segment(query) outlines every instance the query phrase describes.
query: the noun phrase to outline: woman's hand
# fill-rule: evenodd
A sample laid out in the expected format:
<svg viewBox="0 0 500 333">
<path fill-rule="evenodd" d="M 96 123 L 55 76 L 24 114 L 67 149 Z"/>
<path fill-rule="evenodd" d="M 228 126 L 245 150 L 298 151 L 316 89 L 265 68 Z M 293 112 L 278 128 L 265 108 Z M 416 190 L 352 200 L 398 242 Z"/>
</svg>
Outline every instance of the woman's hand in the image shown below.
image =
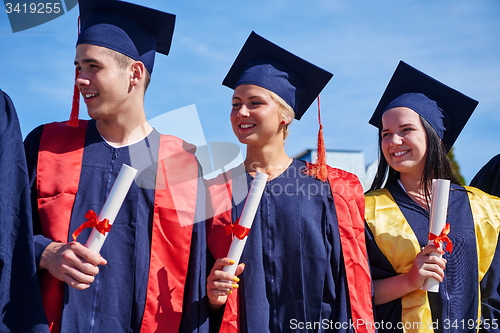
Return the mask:
<svg viewBox="0 0 500 333">
<path fill-rule="evenodd" d="M 374 293 L 375 305 L 384 304 L 399 298 L 421 288 L 427 278 L 433 278 L 441 282 L 444 280 L 444 271 L 446 267 L 446 259 L 430 254 L 433 253 L 445 253 L 432 245 L 428 245 L 421 250 L 414 259 L 410 272 L 385 279 L 373 281 L 374 285 Z"/>
<path fill-rule="evenodd" d="M 236 270 L 235 275 L 223 271 L 223 267 L 234 264 L 234 261 L 228 258 L 220 258 L 215 263 L 207 279 L 207 293 L 209 300 L 210 307 L 214 310 L 216 310 L 226 303 L 228 295 L 232 293 L 232 290 L 239 287 L 237 283 L 241 280 L 237 277 L 244 269 L 244 264 L 238 265 Z"/>
<path fill-rule="evenodd" d="M 433 253 L 443 254 L 445 253 L 433 245 L 428 245 L 422 248 L 421 252 L 418 253 L 413 263 L 411 270 L 407 273 L 408 285 L 414 290 L 420 289 L 423 285 L 426 279 L 433 278 L 440 282 L 442 282 L 444 278 L 444 271 L 446 267 L 446 259 L 433 255 Z"/>
</svg>

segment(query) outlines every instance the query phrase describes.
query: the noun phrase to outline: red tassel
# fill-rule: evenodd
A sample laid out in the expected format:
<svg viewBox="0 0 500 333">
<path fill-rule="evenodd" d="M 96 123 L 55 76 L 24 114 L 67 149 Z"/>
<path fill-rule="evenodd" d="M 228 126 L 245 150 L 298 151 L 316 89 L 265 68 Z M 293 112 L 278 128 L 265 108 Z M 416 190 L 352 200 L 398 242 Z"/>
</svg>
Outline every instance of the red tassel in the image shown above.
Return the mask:
<svg viewBox="0 0 500 333">
<path fill-rule="evenodd" d="M 75 67 L 75 80 L 73 96 L 71 113 L 70 114 L 70 118 L 67 123 L 67 125 L 75 128 L 78 127 L 79 108 L 80 94 L 79 90 L 76 84 L 76 79 L 78 76 L 78 71 Z M 80 33 L 80 17 L 78 17 L 78 36 Z"/>
<path fill-rule="evenodd" d="M 69 122 L 68 120 L 67 125 L 75 128 L 78 127 L 79 108 L 80 94 L 79 90 L 75 82 L 73 96 L 72 107 Z M 78 75 L 78 71 L 79 70 L 75 69 L 75 81 Z"/>
<path fill-rule="evenodd" d="M 320 180 L 325 182 L 327 179 L 326 154 L 326 150 L 324 141 L 323 130 L 323 126 L 321 122 L 320 105 L 320 96 L 317 97 L 318 103 L 318 120 L 319 126 L 317 146 L 317 156 L 316 163 L 308 163 L 305 171 L 304 169 L 304 173 L 310 176 L 312 176 Z"/>
</svg>

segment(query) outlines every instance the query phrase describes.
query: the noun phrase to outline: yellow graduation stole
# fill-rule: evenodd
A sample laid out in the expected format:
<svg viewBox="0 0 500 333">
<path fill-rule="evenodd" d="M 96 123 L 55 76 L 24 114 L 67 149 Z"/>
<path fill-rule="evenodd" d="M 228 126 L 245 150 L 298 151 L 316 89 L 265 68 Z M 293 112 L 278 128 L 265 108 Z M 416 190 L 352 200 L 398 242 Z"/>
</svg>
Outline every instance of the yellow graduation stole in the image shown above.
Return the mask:
<svg viewBox="0 0 500 333">
<path fill-rule="evenodd" d="M 403 274 L 409 272 L 413 262 L 420 249 L 418 241 L 412 229 L 389 191 L 385 189 L 380 189 L 368 193 L 365 197 L 365 218 L 379 248 L 391 264 L 397 274 Z M 489 195 L 475 188 L 466 186 L 474 222 L 478 260 L 478 281 L 481 281 L 491 264 L 495 251 L 500 231 L 500 198 Z M 433 333 L 431 312 L 426 290 L 417 290 L 402 297 L 402 321 L 405 333 Z M 478 305 L 478 320 L 481 315 L 480 303 Z M 481 299 L 478 285 L 479 300 Z"/>
</svg>

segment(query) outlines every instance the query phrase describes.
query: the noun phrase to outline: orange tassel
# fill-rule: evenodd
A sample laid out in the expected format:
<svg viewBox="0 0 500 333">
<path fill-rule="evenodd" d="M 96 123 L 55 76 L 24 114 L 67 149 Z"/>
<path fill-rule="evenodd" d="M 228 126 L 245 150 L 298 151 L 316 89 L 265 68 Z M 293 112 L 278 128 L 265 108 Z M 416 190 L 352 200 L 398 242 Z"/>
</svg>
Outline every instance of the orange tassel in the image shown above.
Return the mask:
<svg viewBox="0 0 500 333">
<path fill-rule="evenodd" d="M 327 179 L 326 154 L 326 150 L 324 141 L 323 130 L 323 126 L 321 122 L 320 105 L 320 96 L 317 97 L 318 103 L 318 118 L 319 126 L 317 146 L 317 156 L 316 163 L 308 163 L 305 171 L 304 169 L 304 173 L 310 176 L 312 176 L 322 181 L 326 181 Z"/>
<path fill-rule="evenodd" d="M 79 112 L 80 93 L 76 83 L 76 79 L 78 76 L 78 71 L 75 67 L 75 79 L 74 90 L 73 94 L 72 107 L 69 120 L 68 119 L 67 125 L 75 128 L 78 127 L 79 121 L 78 122 Z M 80 33 L 80 17 L 78 17 L 78 36 Z"/>
</svg>

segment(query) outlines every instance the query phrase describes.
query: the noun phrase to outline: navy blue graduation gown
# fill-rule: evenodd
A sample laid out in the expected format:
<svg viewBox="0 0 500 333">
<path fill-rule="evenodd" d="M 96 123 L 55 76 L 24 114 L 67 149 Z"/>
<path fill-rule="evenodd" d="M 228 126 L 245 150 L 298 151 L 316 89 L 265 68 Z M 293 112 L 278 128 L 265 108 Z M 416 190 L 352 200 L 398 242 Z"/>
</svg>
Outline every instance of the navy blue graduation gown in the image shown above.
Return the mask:
<svg viewBox="0 0 500 333">
<path fill-rule="evenodd" d="M 470 183 L 470 185 L 478 188 L 488 193 L 496 196 L 500 196 L 500 154 L 492 158 L 488 163 L 484 165 L 481 169 L 474 177 Z"/>
<path fill-rule="evenodd" d="M 242 311 L 240 319 L 242 332 L 286 332 L 294 330 L 305 332 L 324 332 L 339 326 L 336 332 L 350 332 L 352 328 L 348 325 L 350 318 L 349 300 L 337 219 L 329 184 L 302 174 L 306 164 L 302 161 L 295 160 L 280 176 L 267 183 L 240 261 L 246 264 L 238 289 Z M 245 186 L 244 193 L 254 179 L 247 172 L 233 180 L 233 193 L 238 192 L 237 185 Z M 231 213 L 233 222 L 241 215 L 244 201 L 234 205 Z"/>
<path fill-rule="evenodd" d="M 140 142 L 126 147 L 116 148 L 111 146 L 102 139 L 95 126 L 95 121 L 91 120 L 87 128 L 79 186 L 72 213 L 69 232 L 70 236 L 85 220 L 84 215 L 90 209 L 99 213 L 123 164 L 132 165 L 139 170 L 137 179 L 132 185 L 118 214 L 111 230 L 100 252 L 108 263 L 99 267 L 99 271 L 90 287 L 85 290 L 77 290 L 66 285 L 61 331 L 70 333 L 79 332 L 139 332 L 144 312 L 148 279 L 151 243 L 151 223 L 153 215 L 154 191 L 156 176 L 156 164 L 160 135 L 157 131 L 153 131 L 147 138 Z M 185 312 L 189 314 L 189 320 L 183 320 L 181 332 L 194 332 L 206 326 L 206 300 L 204 289 L 192 287 L 202 285 L 206 279 L 205 232 L 204 223 L 194 223 L 190 266 L 185 297 Z M 43 127 L 38 127 L 25 139 L 31 178 L 33 205 L 36 203 L 36 165 L 40 137 Z M 38 261 L 44 249 L 52 241 L 41 235 L 40 223 L 35 210 L 34 216 L 36 253 Z M 197 212 L 204 212 L 205 197 L 204 187 L 200 176 L 197 206 Z M 85 229 L 79 236 L 78 241 L 85 244 L 92 229 Z M 195 219 L 202 222 L 203 213 Z M 73 241 L 69 235 L 68 241 Z"/>
<path fill-rule="evenodd" d="M 0 90 L 0 205 L 1 209 L 0 222 L 0 332 L 49 332 L 46 320 L 37 279 L 34 255 L 31 214 L 27 168 L 19 123 L 14 106 L 9 96 Z"/>
<path fill-rule="evenodd" d="M 431 309 L 434 332 L 475 332 L 478 315 L 478 305 L 481 301 L 482 318 L 488 318 L 490 328 L 483 331 L 500 332 L 500 299 L 499 295 L 500 285 L 500 247 L 498 243 L 493 262 L 480 283 L 478 279 L 478 262 L 475 233 L 474 222 L 467 193 L 463 187 L 452 184 L 450 194 L 447 221 L 451 225 L 451 230 L 448 236 L 453 241 L 453 253 L 447 253 L 443 256 L 447 261 L 444 280 L 440 285 L 439 293 L 427 293 Z M 415 234 L 421 247 L 427 245 L 429 229 L 429 212 L 413 201 L 404 191 L 398 183 L 394 182 L 386 186 Z M 368 228 L 367 245 L 373 280 L 382 279 L 397 275 L 395 271 L 387 259 L 380 250 L 374 240 L 370 230 Z M 397 330 L 397 325 L 401 320 L 402 311 L 400 298 L 388 303 L 376 306 L 376 322 L 390 322 L 392 325 L 382 325 L 378 332 L 403 332 L 402 328 Z M 481 300 L 479 300 L 477 289 L 479 283 L 481 290 Z M 495 317 L 497 325 L 491 326 L 492 322 Z"/>
</svg>

